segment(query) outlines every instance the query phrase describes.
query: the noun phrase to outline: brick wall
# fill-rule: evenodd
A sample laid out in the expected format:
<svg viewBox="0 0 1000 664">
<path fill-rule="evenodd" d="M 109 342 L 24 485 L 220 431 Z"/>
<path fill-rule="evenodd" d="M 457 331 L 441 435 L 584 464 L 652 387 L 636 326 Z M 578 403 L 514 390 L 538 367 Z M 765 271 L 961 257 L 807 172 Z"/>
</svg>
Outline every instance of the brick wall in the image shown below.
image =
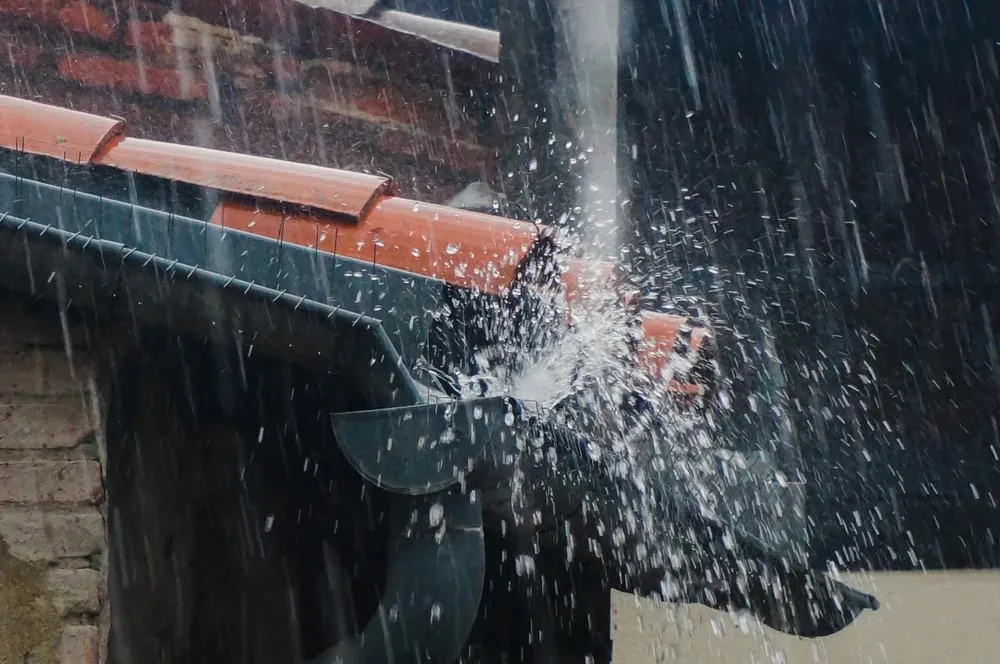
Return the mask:
<svg viewBox="0 0 1000 664">
<path fill-rule="evenodd" d="M 0 662 L 43 664 L 97 664 L 101 655 L 108 616 L 104 590 L 106 536 L 102 500 L 102 476 L 91 375 L 80 329 L 67 326 L 68 336 L 58 314 L 0 292 Z"/>
<path fill-rule="evenodd" d="M 478 123 L 470 117 L 470 104 L 485 96 L 462 92 L 453 76 L 429 82 L 423 70 L 442 68 L 441 61 L 404 63 L 408 66 L 390 71 L 384 63 L 362 64 L 349 56 L 355 33 L 327 34 L 328 47 L 304 52 L 300 44 L 256 36 L 169 11 L 169 6 L 135 0 L 116 2 L 100 0 L 0 0 L 0 92 L 101 114 L 125 117 L 132 135 L 362 171 L 387 173 L 396 179 L 403 193 L 423 200 L 444 201 L 458 189 L 486 174 L 489 160 Z"/>
</svg>

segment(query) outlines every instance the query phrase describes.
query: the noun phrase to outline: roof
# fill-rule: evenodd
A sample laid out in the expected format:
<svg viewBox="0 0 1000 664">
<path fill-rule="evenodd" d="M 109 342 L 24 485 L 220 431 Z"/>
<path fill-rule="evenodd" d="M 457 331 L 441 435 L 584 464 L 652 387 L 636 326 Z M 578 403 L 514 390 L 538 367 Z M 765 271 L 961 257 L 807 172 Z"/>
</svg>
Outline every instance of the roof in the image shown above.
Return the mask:
<svg viewBox="0 0 1000 664">
<path fill-rule="evenodd" d="M 495 32 L 380 8 L 372 3 L 310 0 L 316 7 L 292 0 L 193 0 L 116 3 L 102 1 L 50 0 L 40 4 L 14 0 L 0 0 L 0 92 L 106 117 L 125 118 L 132 137 L 327 166 L 391 178 L 400 192 L 423 201 L 442 202 L 491 171 L 489 89 L 492 53 L 496 50 Z"/>
<path fill-rule="evenodd" d="M 341 262 L 392 271 L 404 279 L 393 288 L 400 288 L 417 276 L 481 293 L 501 295 L 507 292 L 544 229 L 529 223 L 419 201 L 396 195 L 393 181 L 387 177 L 199 147 L 130 137 L 127 122 L 0 95 L 0 153 L 15 152 L 15 170 L 46 172 L 48 167 L 24 164 L 20 155 L 30 154 L 83 167 L 92 177 L 84 177 L 82 193 L 64 166 L 51 184 L 34 183 L 37 188 L 74 193 L 73 215 L 100 238 L 102 231 L 89 226 L 93 219 L 105 219 L 106 213 L 85 206 L 82 201 L 116 200 L 119 208 L 131 206 L 133 211 L 144 206 L 160 182 L 175 188 L 179 182 L 205 192 L 190 223 L 207 226 L 226 236 L 232 230 L 302 250 L 314 250 Z M 706 329 L 693 329 L 686 317 L 638 311 L 643 340 L 637 359 L 653 376 L 659 376 L 679 345 L 697 356 L 709 335 Z M 607 263 L 570 259 L 561 277 L 569 320 L 592 312 L 594 285 L 615 280 L 616 267 Z M 145 221 L 152 235 L 169 234 L 172 211 L 166 208 Z M 101 173 L 113 171 L 132 175 L 110 188 L 97 183 Z M 696 395 L 700 387 L 670 381 L 671 389 Z M 25 225 L 52 208 L 48 203 L 23 216 Z"/>
<path fill-rule="evenodd" d="M 302 4 L 317 9 L 324 9 L 357 17 L 376 25 L 404 34 L 423 39 L 451 50 L 468 54 L 496 64 L 499 60 L 500 37 L 496 30 L 443 19 L 428 12 L 420 14 L 394 10 L 380 0 L 297 0 Z"/>
<path fill-rule="evenodd" d="M 121 135 L 124 130 L 124 121 L 117 119 L 99 117 L 30 101 L 0 96 L 0 145 L 30 153 L 81 163 L 91 163 L 111 140 Z"/>
<path fill-rule="evenodd" d="M 210 221 L 245 232 L 353 258 L 479 290 L 498 293 L 513 280 L 516 268 L 526 255 L 538 232 L 532 224 L 422 202 L 394 195 L 393 181 L 386 177 L 198 147 L 128 137 L 126 122 L 0 95 L 0 148 L 55 158 L 77 164 L 106 167 L 219 191 L 221 195 Z"/>
<path fill-rule="evenodd" d="M 441 47 L 453 52 L 452 55 L 467 55 L 490 62 L 497 62 L 499 54 L 499 35 L 497 31 L 460 23 L 395 10 L 378 1 L 362 0 L 180 0 L 174 3 L 161 3 L 218 26 L 232 27 L 247 33 L 285 41 L 295 37 L 296 49 L 301 53 L 317 54 L 336 48 L 344 32 L 355 32 L 354 48 L 375 45 L 382 50 L 389 41 L 412 61 Z"/>
</svg>

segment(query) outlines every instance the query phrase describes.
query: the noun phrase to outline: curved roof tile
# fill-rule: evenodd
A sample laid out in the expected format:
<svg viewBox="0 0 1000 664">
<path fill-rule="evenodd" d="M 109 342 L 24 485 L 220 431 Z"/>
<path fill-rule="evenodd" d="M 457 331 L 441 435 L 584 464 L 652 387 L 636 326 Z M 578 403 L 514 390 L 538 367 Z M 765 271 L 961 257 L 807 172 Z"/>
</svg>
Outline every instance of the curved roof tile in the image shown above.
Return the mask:
<svg viewBox="0 0 1000 664">
<path fill-rule="evenodd" d="M 537 237 L 537 230 L 533 224 L 485 214 L 400 198 L 386 198 L 377 203 L 366 223 L 383 247 L 396 246 L 395 251 L 412 256 L 414 246 L 408 241 L 396 241 L 408 236 L 417 240 L 422 247 L 426 247 L 425 269 L 427 275 L 458 286 L 497 293 L 513 282 L 518 266 L 528 253 Z"/>
<path fill-rule="evenodd" d="M 225 227 L 436 279 L 458 286 L 498 294 L 514 280 L 517 267 L 527 254 L 536 237 L 535 226 L 498 217 L 418 202 L 404 198 L 386 197 L 379 200 L 361 223 L 354 225 L 338 224 L 306 214 L 287 214 L 234 201 L 224 202 L 216 209 L 212 221 Z"/>
<path fill-rule="evenodd" d="M 659 376 L 675 352 L 675 344 L 685 328 L 690 329 L 690 337 L 688 341 L 689 355 L 695 358 L 701 350 L 705 341 L 712 335 L 707 328 L 691 328 L 691 319 L 688 317 L 649 311 L 641 311 L 641 329 L 643 342 L 640 346 L 638 357 L 641 365 L 652 375 Z"/>
<path fill-rule="evenodd" d="M 368 213 L 380 195 L 391 193 L 393 183 L 389 178 L 249 155 L 184 145 L 124 137 L 126 126 L 123 120 L 107 118 L 13 97 L 0 95 L 0 147 L 80 163 L 101 165 L 243 195 L 318 209 L 357 221 Z"/>
<path fill-rule="evenodd" d="M 511 283 L 539 234 L 533 224 L 388 195 L 392 182 L 387 178 L 229 152 L 124 137 L 125 122 L 0 95 L 0 147 L 74 162 L 101 165 L 216 189 L 257 199 L 264 204 L 224 198 L 213 214 L 212 223 L 441 280 L 454 285 L 500 295 Z M 658 376 L 674 352 L 675 341 L 690 323 L 688 318 L 645 311 L 641 313 L 642 342 L 637 360 L 650 375 Z M 570 309 L 588 310 L 588 290 L 614 279 L 615 266 L 611 263 L 570 260 L 562 280 Z M 692 329 L 688 343 L 692 355 L 697 355 L 711 333 L 704 329 Z M 687 394 L 699 393 L 700 387 L 671 380 L 669 389 Z M 275 203 L 287 203 L 308 208 L 290 212 L 281 211 Z"/>
<path fill-rule="evenodd" d="M 0 95 L 0 146 L 32 154 L 56 158 L 75 163 L 91 163 L 113 139 L 125 133 L 125 123 L 121 120 L 102 117 L 22 99 Z"/>
<path fill-rule="evenodd" d="M 473 55 L 493 63 L 499 63 L 500 47 L 499 32 L 468 25 L 426 17 L 394 10 L 385 10 L 377 14 L 362 17 L 363 19 L 402 33 L 419 37 L 441 46 Z"/>
<path fill-rule="evenodd" d="M 255 156 L 127 137 L 109 148 L 97 161 L 102 165 L 244 195 L 314 208 L 349 217 L 356 221 L 366 215 L 379 196 L 390 192 L 392 184 L 389 178 Z"/>
</svg>

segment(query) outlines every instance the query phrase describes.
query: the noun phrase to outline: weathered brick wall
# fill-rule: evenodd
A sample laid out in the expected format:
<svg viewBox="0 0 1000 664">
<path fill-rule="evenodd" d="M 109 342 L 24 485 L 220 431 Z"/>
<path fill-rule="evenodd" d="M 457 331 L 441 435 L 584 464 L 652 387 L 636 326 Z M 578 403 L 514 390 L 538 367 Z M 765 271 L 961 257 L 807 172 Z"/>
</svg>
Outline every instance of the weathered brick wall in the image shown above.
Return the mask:
<svg viewBox="0 0 1000 664">
<path fill-rule="evenodd" d="M 95 394 L 81 332 L 67 325 L 68 336 L 58 313 L 31 306 L 22 299 L 0 292 L 0 664 L 13 663 L 95 664 L 100 660 L 107 613 L 104 590 L 106 538 L 99 442 L 95 432 L 99 430 Z"/>
<path fill-rule="evenodd" d="M 131 135 L 355 170 L 385 173 L 395 178 L 402 192 L 421 200 L 442 201 L 488 171 L 488 151 L 482 144 L 481 129 L 465 110 L 474 95 L 456 93 L 454 80 L 427 82 L 420 70 L 441 67 L 441 62 L 414 62 L 400 71 L 380 69 L 350 59 L 353 34 L 327 35 L 333 42 L 319 52 L 303 53 L 295 44 L 262 38 L 169 11 L 169 6 L 136 0 L 0 0 L 0 94 L 24 97 L 99 114 L 125 117 Z"/>
</svg>

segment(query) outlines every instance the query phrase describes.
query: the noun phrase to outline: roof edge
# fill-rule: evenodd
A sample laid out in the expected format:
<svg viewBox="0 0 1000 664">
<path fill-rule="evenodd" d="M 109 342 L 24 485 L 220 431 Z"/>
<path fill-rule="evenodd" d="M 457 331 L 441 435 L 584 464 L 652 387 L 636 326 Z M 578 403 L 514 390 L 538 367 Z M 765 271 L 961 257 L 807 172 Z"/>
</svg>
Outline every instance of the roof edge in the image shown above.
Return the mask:
<svg viewBox="0 0 1000 664">
<path fill-rule="evenodd" d="M 378 12 L 358 16 L 357 18 L 371 22 L 394 31 L 424 39 L 432 43 L 454 51 L 465 53 L 495 64 L 499 63 L 500 51 L 500 32 L 475 26 L 432 18 L 395 10 L 383 10 Z"/>
<path fill-rule="evenodd" d="M 105 166 L 149 176 L 174 180 L 248 197 L 320 210 L 358 222 L 370 212 L 380 197 L 396 193 L 392 178 L 309 164 L 186 145 L 127 137 L 125 120 L 94 115 L 23 99 L 0 95 L 0 147 L 53 158 L 72 163 Z"/>
<path fill-rule="evenodd" d="M 111 144 L 125 135 L 127 127 L 125 121 L 119 118 L 108 118 L 10 96 L 0 95 L 0 147 L 80 164 L 93 164 Z"/>
</svg>

